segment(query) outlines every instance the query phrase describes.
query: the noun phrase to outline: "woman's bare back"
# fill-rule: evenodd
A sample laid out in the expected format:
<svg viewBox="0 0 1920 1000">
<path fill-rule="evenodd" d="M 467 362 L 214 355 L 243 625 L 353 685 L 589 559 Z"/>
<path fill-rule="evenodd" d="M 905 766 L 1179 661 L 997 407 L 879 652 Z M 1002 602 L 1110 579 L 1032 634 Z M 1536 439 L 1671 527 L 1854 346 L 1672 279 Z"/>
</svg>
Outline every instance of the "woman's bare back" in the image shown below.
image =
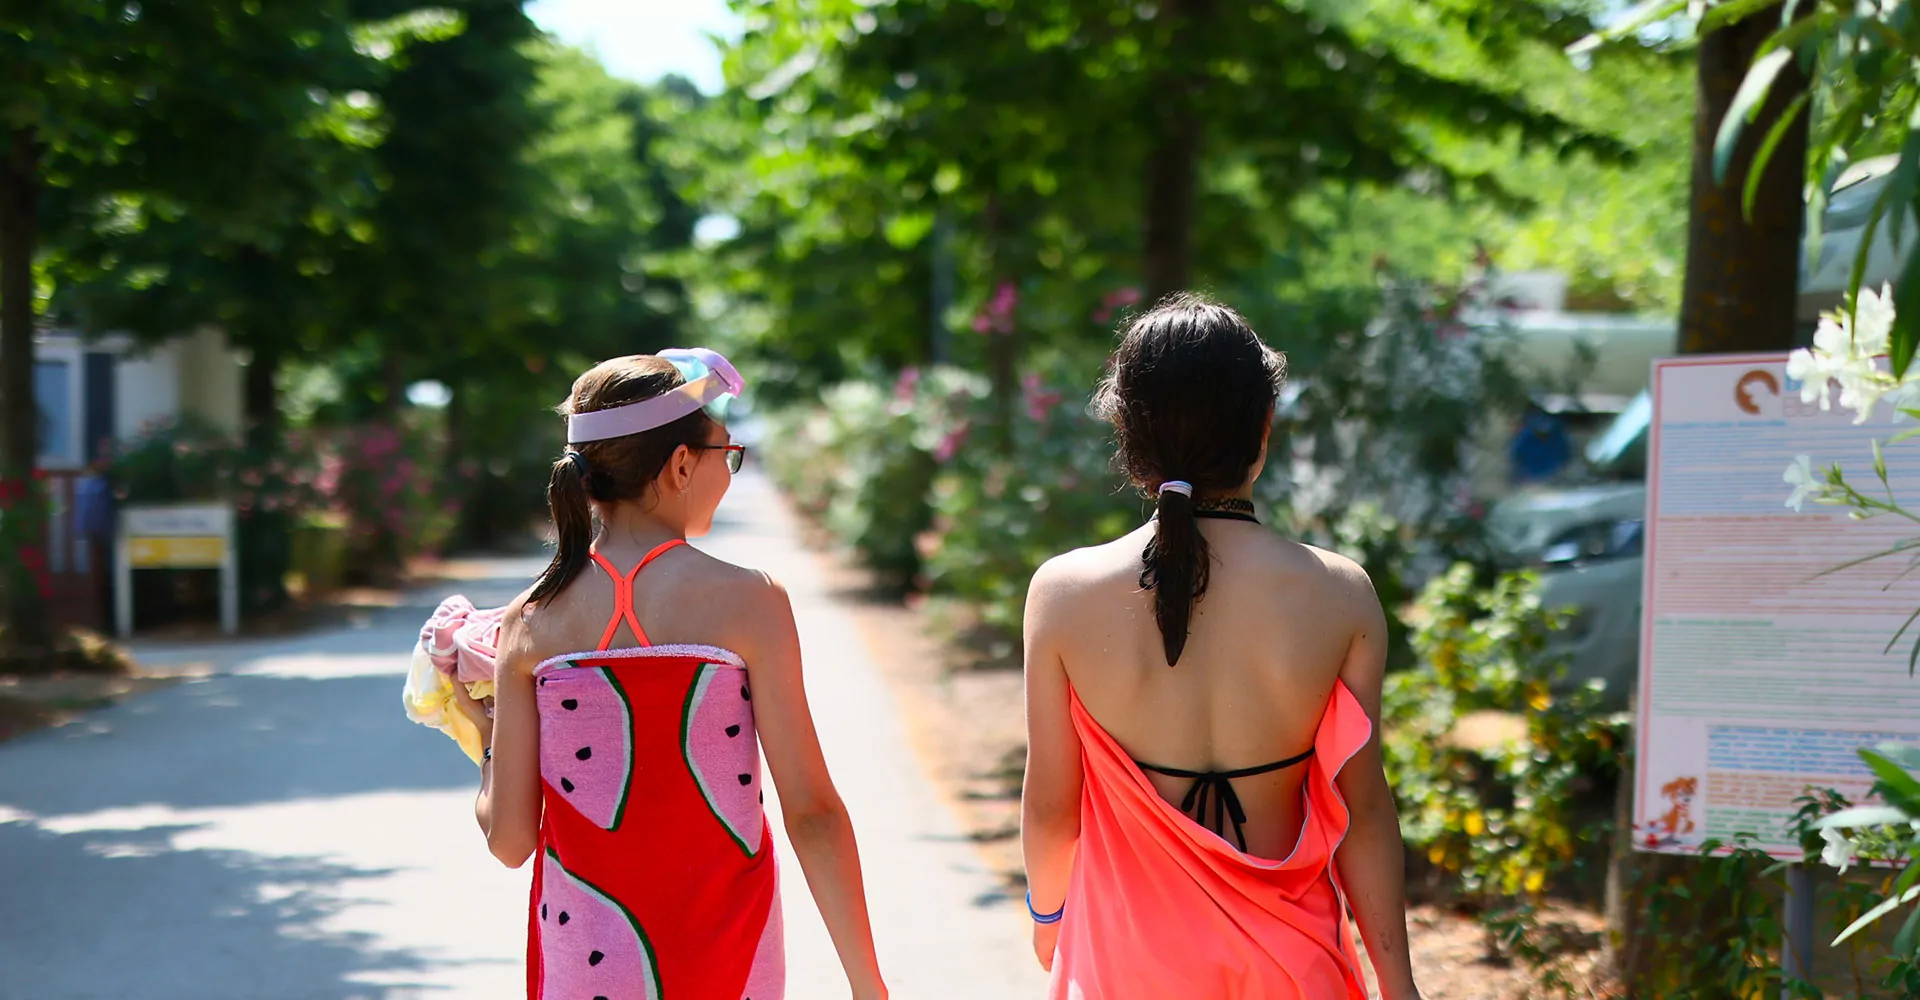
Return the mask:
<svg viewBox="0 0 1920 1000">
<path fill-rule="evenodd" d="M 1380 613 L 1365 572 L 1345 557 L 1281 539 L 1266 527 L 1229 521 L 1207 521 L 1201 526 L 1214 556 L 1208 589 L 1194 610 L 1187 646 L 1177 666 L 1168 665 L 1150 594 L 1139 586 L 1142 550 L 1155 531 L 1152 523 L 1114 542 L 1069 553 L 1050 565 L 1050 626 L 1071 684 L 1092 717 L 1138 762 L 1185 771 L 1218 772 L 1265 765 L 1295 757 L 1311 748 L 1321 716 L 1355 639 Z M 1283 858 L 1291 851 L 1302 826 L 1301 767 L 1290 767 L 1231 781 L 1245 815 L 1246 853 L 1265 858 Z M 1162 798 L 1178 808 L 1195 783 L 1192 779 L 1147 773 Z M 1234 838 L 1230 821 L 1223 835 Z"/>
</svg>

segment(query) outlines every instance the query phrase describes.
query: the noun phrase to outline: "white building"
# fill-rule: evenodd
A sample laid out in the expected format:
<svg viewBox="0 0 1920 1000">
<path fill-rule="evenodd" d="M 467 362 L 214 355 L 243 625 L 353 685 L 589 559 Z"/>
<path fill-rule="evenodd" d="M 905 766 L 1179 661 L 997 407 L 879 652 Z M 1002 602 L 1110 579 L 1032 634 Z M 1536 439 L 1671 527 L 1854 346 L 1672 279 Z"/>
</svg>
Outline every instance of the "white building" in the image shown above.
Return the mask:
<svg viewBox="0 0 1920 1000">
<path fill-rule="evenodd" d="M 66 331 L 48 331 L 37 338 L 35 348 L 35 393 L 41 413 L 40 467 L 52 472 L 78 472 L 100 455 L 103 445 L 129 441 L 152 424 L 191 415 L 237 436 L 242 426 L 243 355 L 228 346 L 224 332 L 205 327 L 195 333 L 154 346 L 144 346 L 123 335 L 88 340 Z"/>
<path fill-rule="evenodd" d="M 38 467 L 48 472 L 53 506 L 48 538 L 48 563 L 53 575 L 52 615 L 59 623 L 99 627 L 105 625 L 108 578 L 104 548 L 87 537 L 76 519 L 91 464 L 117 444 L 128 442 L 156 424 L 191 416 L 236 437 L 242 429 L 244 363 L 220 330 L 206 328 L 158 345 L 143 345 L 124 335 L 87 339 L 66 331 L 46 331 L 36 339 L 34 381 L 41 422 Z"/>
</svg>

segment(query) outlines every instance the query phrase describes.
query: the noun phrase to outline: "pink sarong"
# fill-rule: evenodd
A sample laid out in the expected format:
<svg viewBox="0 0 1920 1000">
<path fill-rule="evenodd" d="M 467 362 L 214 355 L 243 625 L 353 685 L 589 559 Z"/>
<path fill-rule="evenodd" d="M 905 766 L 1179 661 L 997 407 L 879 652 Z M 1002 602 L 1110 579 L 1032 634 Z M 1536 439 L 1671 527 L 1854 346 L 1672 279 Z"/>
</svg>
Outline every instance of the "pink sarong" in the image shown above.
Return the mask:
<svg viewBox="0 0 1920 1000">
<path fill-rule="evenodd" d="M 1317 731 L 1304 785 L 1305 819 L 1299 842 L 1285 861 L 1270 861 L 1245 854 L 1162 799 L 1133 760 L 1071 694 L 1071 715 L 1083 748 L 1084 774 L 1080 833 L 1053 970 L 1050 997 L 1056 1000 L 1163 1000 L 1174 997 L 1205 997 L 1217 1000 L 1366 1000 L 1332 858 L 1348 828 L 1349 813 L 1334 783 L 1341 768 L 1370 739 L 1372 721 L 1344 683 L 1336 682 Z"/>
</svg>

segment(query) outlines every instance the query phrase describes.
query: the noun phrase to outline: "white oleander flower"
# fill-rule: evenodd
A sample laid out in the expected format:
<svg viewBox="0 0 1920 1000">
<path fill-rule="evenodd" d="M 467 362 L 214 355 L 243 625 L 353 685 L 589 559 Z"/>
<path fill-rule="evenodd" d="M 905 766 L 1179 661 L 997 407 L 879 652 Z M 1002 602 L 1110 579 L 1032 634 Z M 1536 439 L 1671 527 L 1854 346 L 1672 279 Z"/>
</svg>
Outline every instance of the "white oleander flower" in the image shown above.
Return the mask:
<svg viewBox="0 0 1920 1000">
<path fill-rule="evenodd" d="M 1890 283 L 1886 283 L 1878 294 L 1869 288 L 1860 289 L 1851 325 L 1852 357 L 1873 358 L 1888 353 L 1895 312 Z"/>
<path fill-rule="evenodd" d="M 1824 481 L 1816 476 L 1812 467 L 1810 455 L 1797 455 L 1786 469 L 1782 480 L 1794 488 L 1784 505 L 1798 512 L 1802 510 L 1804 502 L 1810 498 L 1816 498 L 1824 491 L 1825 485 Z"/>
<path fill-rule="evenodd" d="M 1821 861 L 1837 869 L 1842 875 L 1851 867 L 1856 848 L 1854 842 L 1835 828 L 1828 827 L 1820 829 L 1824 844 L 1821 851 Z"/>
<path fill-rule="evenodd" d="M 1786 366 L 1786 373 L 1789 378 L 1799 382 L 1802 402 L 1811 404 L 1817 402 L 1823 411 L 1831 408 L 1830 388 L 1832 380 L 1837 377 L 1842 368 L 1841 361 L 1822 351 L 1802 349 L 1796 349 L 1790 353 Z"/>
</svg>

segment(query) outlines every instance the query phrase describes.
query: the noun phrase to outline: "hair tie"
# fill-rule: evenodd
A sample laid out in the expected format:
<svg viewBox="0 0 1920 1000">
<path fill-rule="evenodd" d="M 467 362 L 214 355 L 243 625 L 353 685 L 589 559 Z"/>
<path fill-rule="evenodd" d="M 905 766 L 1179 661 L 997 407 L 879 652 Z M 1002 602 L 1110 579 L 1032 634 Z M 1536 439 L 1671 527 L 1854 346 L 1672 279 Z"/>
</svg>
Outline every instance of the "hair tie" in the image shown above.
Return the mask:
<svg viewBox="0 0 1920 1000">
<path fill-rule="evenodd" d="M 584 454 L 577 450 L 569 449 L 565 454 L 565 458 L 573 467 L 583 480 L 590 477 L 590 467 Z"/>
<path fill-rule="evenodd" d="M 1175 493 L 1190 498 L 1193 494 L 1193 487 L 1191 483 L 1178 480 L 1171 480 L 1161 484 L 1157 492 L 1161 497 L 1168 493 Z"/>
</svg>

